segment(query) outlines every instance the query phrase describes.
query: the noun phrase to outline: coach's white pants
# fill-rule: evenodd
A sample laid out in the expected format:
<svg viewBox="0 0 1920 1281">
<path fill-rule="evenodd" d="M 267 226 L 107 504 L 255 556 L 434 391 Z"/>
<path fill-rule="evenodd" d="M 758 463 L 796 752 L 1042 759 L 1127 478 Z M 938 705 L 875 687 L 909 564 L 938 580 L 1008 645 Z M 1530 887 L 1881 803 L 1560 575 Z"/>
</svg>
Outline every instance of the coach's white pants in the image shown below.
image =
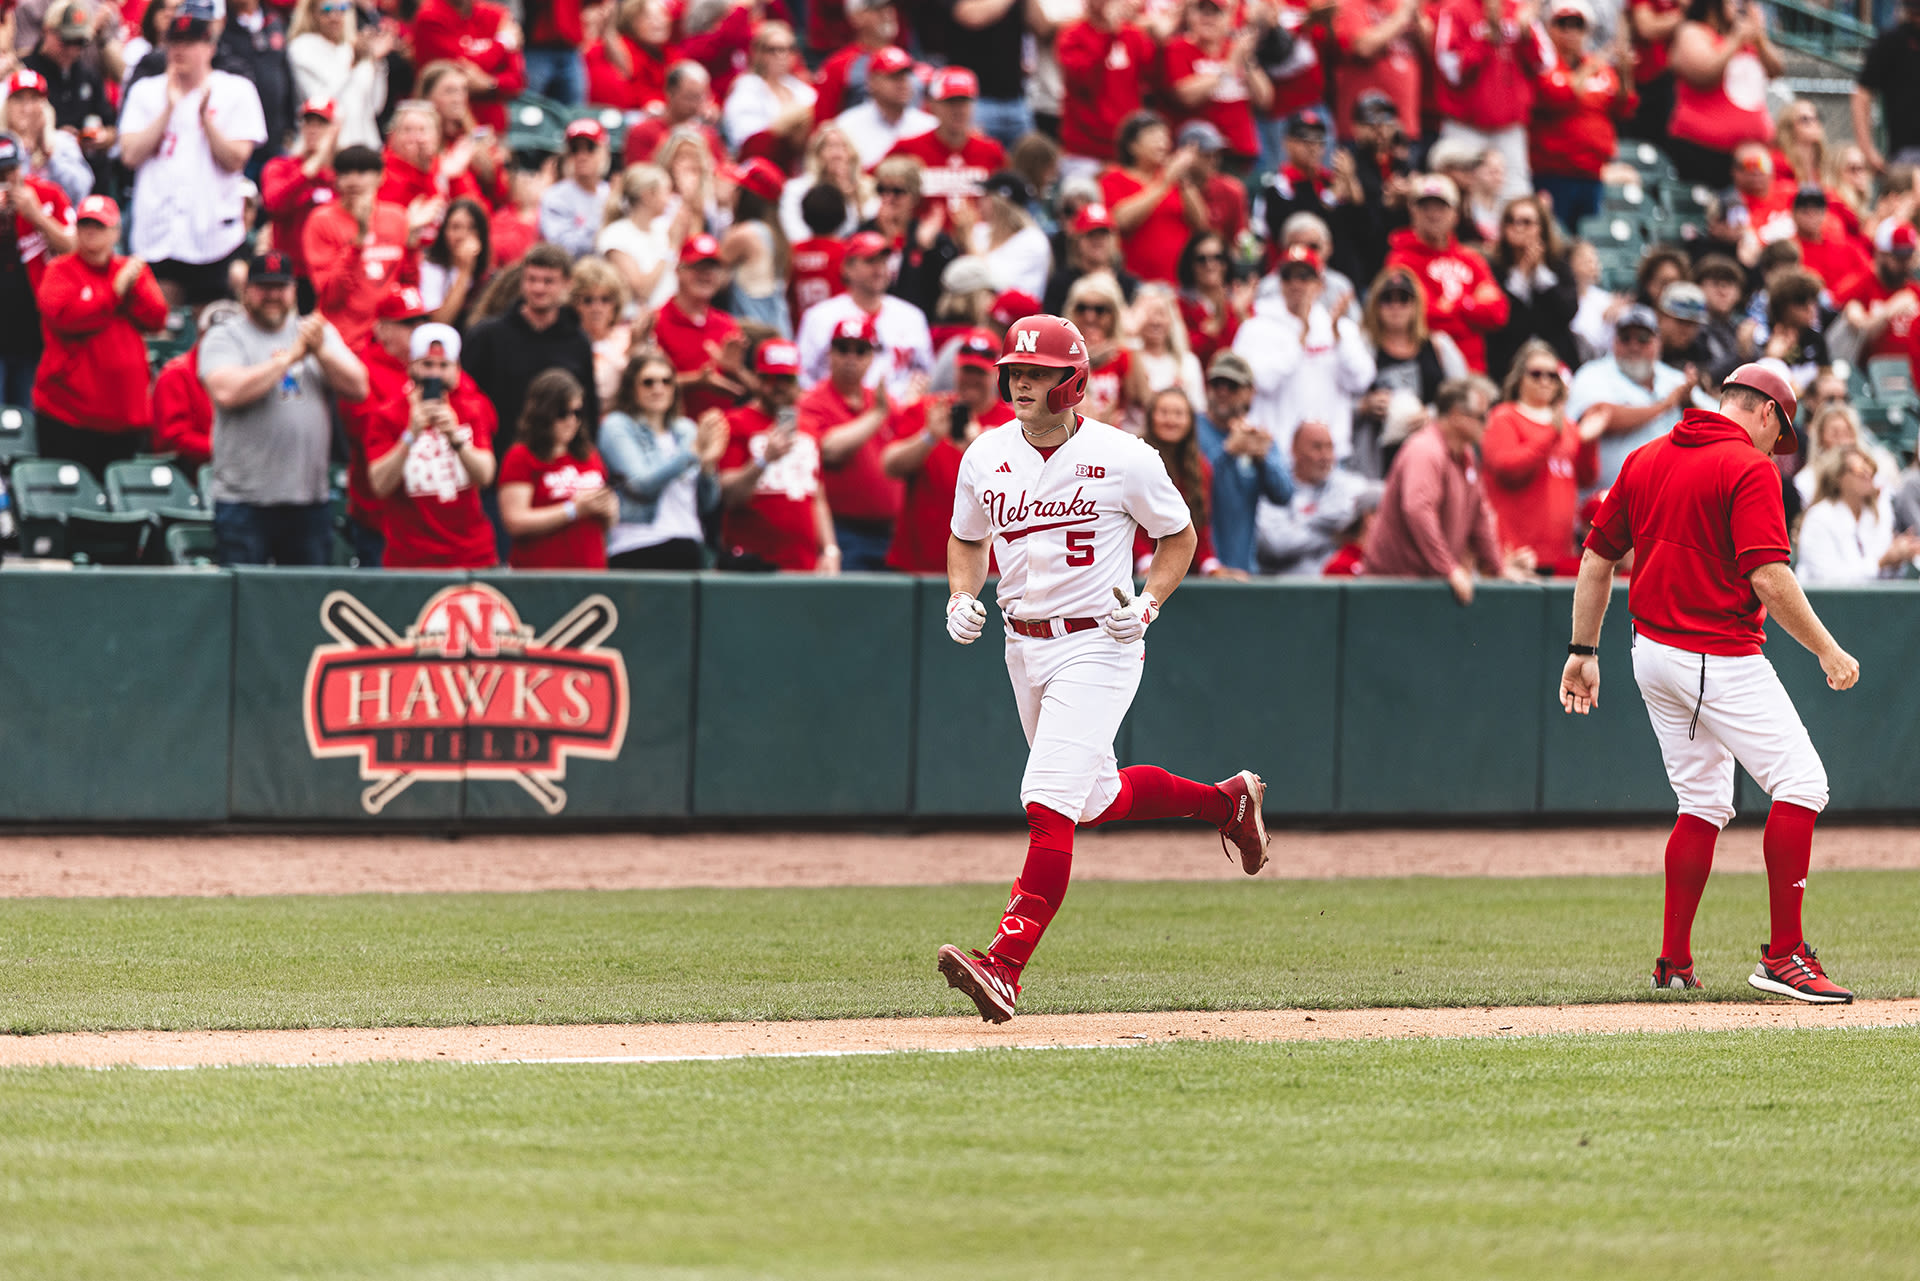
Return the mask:
<svg viewBox="0 0 1920 1281">
<path fill-rule="evenodd" d="M 1794 706 L 1765 656 L 1705 656 L 1634 635 L 1633 670 L 1662 752 L 1666 770 L 1681 812 L 1723 827 L 1733 817 L 1736 759 L 1774 800 L 1792 803 L 1819 813 L 1829 798 L 1827 775 Z"/>
<path fill-rule="evenodd" d="M 1120 645 L 1099 628 L 1046 639 L 1007 635 L 1006 661 L 1030 755 L 1021 790 L 1022 805 L 1037 803 L 1080 822 L 1099 816 L 1117 797 L 1121 788 L 1113 741 L 1138 689 L 1144 661 L 1144 641 Z"/>
</svg>

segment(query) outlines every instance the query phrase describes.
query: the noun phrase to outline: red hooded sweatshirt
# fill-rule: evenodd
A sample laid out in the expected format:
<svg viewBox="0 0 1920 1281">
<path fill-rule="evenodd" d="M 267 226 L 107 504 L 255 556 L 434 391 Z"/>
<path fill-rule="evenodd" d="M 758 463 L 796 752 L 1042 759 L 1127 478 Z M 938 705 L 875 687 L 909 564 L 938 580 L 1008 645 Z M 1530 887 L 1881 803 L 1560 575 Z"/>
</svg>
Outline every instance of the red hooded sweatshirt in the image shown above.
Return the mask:
<svg viewBox="0 0 1920 1281">
<path fill-rule="evenodd" d="M 154 450 L 162 452 L 172 451 L 183 466 L 196 469 L 209 462 L 211 455 L 211 435 L 214 413 L 210 398 L 199 378 L 198 365 L 198 344 L 170 360 L 161 369 L 154 383 L 153 398 L 155 419 L 151 437 Z"/>
<path fill-rule="evenodd" d="M 1505 0 L 1500 28 L 1489 27 L 1480 0 L 1444 0 L 1439 8 L 1433 38 L 1433 58 L 1436 69 L 1435 99 L 1440 116 L 1488 133 L 1527 123 L 1533 97 L 1533 76 L 1555 58 L 1538 24 L 1520 25 L 1516 0 Z"/>
<path fill-rule="evenodd" d="M 103 432 L 125 432 L 149 429 L 153 420 L 149 361 L 143 333 L 159 332 L 166 324 L 168 305 L 150 269 L 143 267 L 122 298 L 114 293 L 111 282 L 130 259 L 115 254 L 104 267 L 91 267 L 76 252 L 61 256 L 47 266 L 38 294 L 45 350 L 38 367 L 34 392 L 35 411 L 78 428 Z"/>
<path fill-rule="evenodd" d="M 1445 333 L 1454 340 L 1471 370 L 1484 373 L 1486 368 L 1484 335 L 1507 324 L 1510 304 L 1483 257 L 1451 238 L 1444 249 L 1432 249 L 1409 228 L 1391 234 L 1386 266 L 1405 266 L 1419 277 L 1426 296 L 1426 315 L 1429 329 Z"/>
<path fill-rule="evenodd" d="M 1671 433 L 1630 453 L 1597 516 L 1584 545 L 1610 561 L 1637 552 L 1628 603 L 1636 631 L 1649 639 L 1692 652 L 1722 656 L 1756 655 L 1762 652 L 1765 612 L 1748 578 L 1759 567 L 1791 560 L 1781 478 L 1771 459 L 1755 448 L 1745 429 L 1719 413 L 1689 408 Z"/>
</svg>

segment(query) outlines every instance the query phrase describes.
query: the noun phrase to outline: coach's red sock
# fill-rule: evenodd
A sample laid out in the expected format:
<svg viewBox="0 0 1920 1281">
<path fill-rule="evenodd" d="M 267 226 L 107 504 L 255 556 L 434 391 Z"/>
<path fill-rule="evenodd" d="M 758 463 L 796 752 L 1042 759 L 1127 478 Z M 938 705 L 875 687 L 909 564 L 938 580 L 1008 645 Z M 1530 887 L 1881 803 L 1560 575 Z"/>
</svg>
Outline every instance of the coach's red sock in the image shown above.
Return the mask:
<svg viewBox="0 0 1920 1281">
<path fill-rule="evenodd" d="M 1074 825 L 1071 819 L 1038 803 L 1027 805 L 1030 834 L 1029 852 L 1021 873 L 1015 882 L 997 934 L 987 950 L 989 955 L 1020 973 L 1063 900 L 1070 879 Z"/>
<path fill-rule="evenodd" d="M 1771 807 L 1764 832 L 1763 849 L 1768 878 L 1771 927 L 1769 956 L 1782 956 L 1803 942 L 1802 906 L 1810 863 L 1812 836 L 1818 812 L 1789 802 L 1775 801 Z"/>
<path fill-rule="evenodd" d="M 1142 821 L 1166 818 L 1196 818 L 1216 828 L 1230 820 L 1234 812 L 1233 804 L 1219 787 L 1174 775 L 1155 765 L 1136 765 L 1120 770 L 1121 792 L 1114 802 L 1087 825 L 1123 820 Z"/>
<path fill-rule="evenodd" d="M 1719 829 L 1713 823 L 1693 815 L 1680 814 L 1665 850 L 1665 906 L 1662 954 L 1670 963 L 1683 967 L 1691 963 L 1691 928 L 1709 876 Z"/>
</svg>

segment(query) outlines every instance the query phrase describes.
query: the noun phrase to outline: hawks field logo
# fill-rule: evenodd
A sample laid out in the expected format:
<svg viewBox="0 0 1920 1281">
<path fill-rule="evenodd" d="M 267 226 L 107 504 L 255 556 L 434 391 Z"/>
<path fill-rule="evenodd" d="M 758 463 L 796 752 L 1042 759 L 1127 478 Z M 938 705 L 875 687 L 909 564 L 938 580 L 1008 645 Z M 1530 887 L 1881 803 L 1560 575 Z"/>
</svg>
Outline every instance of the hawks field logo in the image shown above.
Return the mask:
<svg viewBox="0 0 1920 1281">
<path fill-rule="evenodd" d="M 518 782 L 550 815 L 562 811 L 568 798 L 556 781 L 564 777 L 569 756 L 615 760 L 623 745 L 629 710 L 627 678 L 622 654 L 598 648 L 617 626 L 617 612 L 606 596 L 590 595 L 538 638 L 523 625 L 508 598 L 488 585 L 472 584 L 446 588 L 429 600 L 403 638 L 347 591 L 330 592 L 321 606 L 321 624 L 338 642 L 314 649 L 302 699 L 307 740 L 314 757 L 359 757 L 361 778 L 373 781 L 360 797 L 365 810 L 376 814 L 417 779 L 503 779 Z"/>
</svg>

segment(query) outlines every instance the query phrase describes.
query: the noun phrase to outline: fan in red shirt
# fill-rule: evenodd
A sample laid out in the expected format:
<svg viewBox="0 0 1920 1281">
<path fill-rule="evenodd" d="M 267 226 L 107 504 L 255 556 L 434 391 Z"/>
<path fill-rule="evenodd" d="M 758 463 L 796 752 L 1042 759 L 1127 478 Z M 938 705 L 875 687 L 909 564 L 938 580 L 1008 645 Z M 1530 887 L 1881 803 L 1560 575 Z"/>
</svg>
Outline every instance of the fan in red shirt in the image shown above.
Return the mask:
<svg viewBox="0 0 1920 1281">
<path fill-rule="evenodd" d="M 98 194 L 83 199 L 76 212 L 75 251 L 48 263 L 37 290 L 44 347 L 33 391 L 41 456 L 70 460 L 88 467 L 98 478 L 109 463 L 131 457 L 144 446 L 153 417 L 145 333 L 158 333 L 166 323 L 168 306 L 149 267 L 138 259 L 115 255 L 121 218 L 116 202 Z"/>
<path fill-rule="evenodd" d="M 445 59 L 461 65 L 466 72 L 472 113 L 476 122 L 503 137 L 507 131 L 506 104 L 526 89 L 527 80 L 521 33 L 506 9 L 480 0 L 424 0 L 414 19 L 412 30 L 413 63 L 421 68 Z"/>
<path fill-rule="evenodd" d="M 1429 81 L 1422 46 L 1420 0 L 1340 0 L 1331 28 L 1334 45 L 1334 116 L 1339 139 L 1349 142 L 1354 139 L 1356 105 L 1364 94 L 1378 93 L 1390 100 L 1397 110 L 1400 128 L 1410 136 L 1419 136 L 1423 82 Z"/>
<path fill-rule="evenodd" d="M 1470 369 L 1483 373 L 1486 367 L 1485 335 L 1506 325 L 1509 312 L 1508 300 L 1481 255 L 1462 247 L 1454 235 L 1459 195 L 1450 178 L 1428 175 L 1415 179 L 1409 199 L 1413 212 L 1413 228 L 1391 234 L 1386 266 L 1405 266 L 1418 277 L 1427 295 L 1428 328 L 1448 334 L 1459 348 Z"/>
<path fill-rule="evenodd" d="M 1568 228 L 1599 211 L 1602 168 L 1613 160 L 1617 149 L 1617 125 L 1632 118 L 1637 102 L 1627 65 L 1612 66 L 1585 47 L 1594 19 L 1588 0 L 1551 0 L 1548 29 L 1556 58 L 1537 72 L 1529 136 L 1530 162 L 1536 186 L 1551 195 L 1554 215 Z"/>
<path fill-rule="evenodd" d="M 813 306 L 845 291 L 843 268 L 847 247 L 846 241 L 838 234 L 846 219 L 846 199 L 839 189 L 822 181 L 811 187 L 801 199 L 800 210 L 802 220 L 813 235 L 790 246 L 788 277 L 788 299 L 793 327 L 797 334 L 805 312 Z"/>
<path fill-rule="evenodd" d="M 210 396 L 201 381 L 198 368 L 199 340 L 189 349 L 165 363 L 156 376 L 153 389 L 154 421 L 151 442 L 154 453 L 173 453 L 176 463 L 195 479 L 211 458 L 211 439 L 214 411 Z M 199 316 L 199 334 L 201 339 L 215 327 L 243 313 L 243 307 L 230 299 L 209 304 Z"/>
<path fill-rule="evenodd" d="M 678 291 L 655 311 L 653 337 L 679 373 L 686 415 L 697 419 L 708 410 L 733 408 L 745 394 L 742 359 L 746 343 L 735 318 L 713 306 L 713 299 L 728 281 L 718 242 L 713 236 L 702 233 L 689 237 L 681 251 L 677 269 Z"/>
<path fill-rule="evenodd" d="M 397 285 L 417 280 L 417 266 L 409 250 L 409 221 L 406 209 L 376 198 L 381 184 L 381 154 L 368 146 L 344 147 L 335 159 L 338 199 L 316 209 L 308 219 L 302 243 L 314 286 L 317 310 L 332 324 L 350 349 L 359 347 L 372 327 L 376 305 Z"/>
<path fill-rule="evenodd" d="M 1593 484 L 1598 474 L 1597 442 L 1606 424 L 1603 414 L 1592 412 L 1577 426 L 1564 416 L 1568 389 L 1558 357 L 1548 343 L 1533 338 L 1515 354 L 1503 393 L 1504 401 L 1493 409 L 1481 445 L 1482 462 L 1489 476 L 1483 491 L 1496 516 L 1503 551 L 1509 554 L 1522 547 L 1531 549 L 1537 567 L 1563 577 L 1577 573 L 1579 555 L 1573 540 L 1580 490 Z"/>
<path fill-rule="evenodd" d="M 623 150 L 623 163 L 628 165 L 653 161 L 663 141 L 676 130 L 692 130 L 705 140 L 716 164 L 729 161 L 726 146 L 708 119 L 714 115 L 711 76 L 699 63 L 683 57 L 668 67 L 664 87 L 665 96 L 660 114 L 645 118 L 630 129 Z"/>
<path fill-rule="evenodd" d="M 965 449 L 981 432 L 1013 421 L 1012 407 L 999 397 L 996 365 L 1002 345 L 990 330 L 979 329 L 965 336 L 955 350 L 955 395 L 924 397 L 901 410 L 881 462 L 886 474 L 905 481 L 902 505 L 885 561 L 889 568 L 910 573 L 945 574 L 958 472 Z"/>
<path fill-rule="evenodd" d="M 753 355 L 760 388 L 754 402 L 725 414 L 730 438 L 718 466 L 724 508 L 722 545 L 734 557 L 792 572 L 834 574 L 839 570 L 840 554 L 822 478 L 819 441 L 798 428 L 796 410 L 801 356 L 792 342 L 776 339 L 763 342 Z"/>
<path fill-rule="evenodd" d="M 441 153 L 442 137 L 439 115 L 429 103 L 405 103 L 395 111 L 383 156 L 384 170 L 378 198 L 408 211 L 410 217 L 418 216 L 415 211 L 439 203 L 430 216 L 435 225 L 446 204 L 464 196 L 488 204 L 477 177 L 469 170 L 470 157 L 463 153 Z"/>
<path fill-rule="evenodd" d="M 339 133 L 334 102 L 319 97 L 302 103 L 299 140 L 293 152 L 266 161 L 259 182 L 262 208 L 268 216 L 273 245 L 290 258 L 297 280 L 311 280 L 304 253 L 304 230 L 310 215 L 318 208 L 337 199 L 333 164 Z"/>
<path fill-rule="evenodd" d="M 379 568 L 384 560 L 384 502 L 374 491 L 368 475 L 367 435 L 370 417 L 405 391 L 409 381 L 408 365 L 412 333 L 424 324 L 430 311 L 418 289 L 412 285 L 391 290 L 377 305 L 371 334 L 355 351 L 367 373 L 368 395 L 359 402 L 343 403 L 340 407 L 348 447 L 347 532 L 360 567 Z"/>
<path fill-rule="evenodd" d="M 367 417 L 365 443 L 372 492 L 384 502 L 385 567 L 395 569 L 485 569 L 497 565 L 494 531 L 480 503 L 480 490 L 493 482 L 497 464 L 491 447 L 497 420 L 492 405 L 460 371 L 460 335 L 448 325 L 433 323 L 415 328 L 410 337 L 406 384 Z"/>
<path fill-rule="evenodd" d="M 872 55 L 899 41 L 899 21 L 891 2 L 866 0 L 851 7 L 847 13 L 848 39 L 830 47 L 836 50 L 820 63 L 814 79 L 817 94 L 815 120 L 826 121 L 867 99 L 865 84 Z M 814 0 L 809 6 L 809 45 L 814 37 L 812 15 L 817 12 L 823 0 Z"/>
<path fill-rule="evenodd" d="M 1801 250 L 1803 268 L 1819 276 L 1831 297 L 1838 299 L 1854 296 L 1863 281 L 1873 275 L 1873 263 L 1858 242 L 1843 234 L 1834 235 L 1828 195 L 1817 183 L 1806 183 L 1798 188 L 1791 207 L 1796 242 Z"/>
<path fill-rule="evenodd" d="M 604 570 L 607 566 L 606 533 L 618 520 L 618 497 L 609 486 L 607 470 L 591 442 L 589 425 L 583 422 L 584 389 L 570 372 L 551 368 L 535 377 L 529 386 L 518 426 L 518 438 L 498 467 L 498 498 L 501 520 L 512 540 L 508 564 L 515 569 Z"/>
<path fill-rule="evenodd" d="M 1122 125 L 1115 145 L 1118 163 L 1099 176 L 1103 199 L 1121 239 L 1122 259 L 1129 270 L 1142 279 L 1174 284 L 1181 253 L 1193 233 L 1208 230 L 1210 214 L 1197 181 L 1196 150 L 1190 146 L 1173 151 L 1171 133 L 1159 116 L 1143 111 L 1130 116 Z"/>
<path fill-rule="evenodd" d="M 1055 39 L 1055 53 L 1061 69 L 1064 88 L 1061 116 L 1061 146 L 1067 158 L 1079 160 L 1077 167 L 1062 166 L 1066 173 L 1089 172 L 1112 157 L 1121 121 L 1144 106 L 1148 92 L 1158 86 L 1159 50 L 1152 36 L 1130 20 L 1138 10 L 1138 0 L 1087 0 L 1087 18 L 1061 27 Z"/>
<path fill-rule="evenodd" d="M 936 203 L 967 199 L 978 209 L 988 176 L 1007 165 L 1004 147 L 974 128 L 974 111 L 978 93 L 978 78 L 966 68 L 950 67 L 936 72 L 929 85 L 926 107 L 938 122 L 932 131 L 898 141 L 888 155 L 913 157 L 923 162 L 921 216 Z"/>
<path fill-rule="evenodd" d="M 826 496 L 845 570 L 856 572 L 882 571 L 902 501 L 902 485 L 883 470 L 882 457 L 893 436 L 890 421 L 893 413 L 882 382 L 877 390 L 864 385 L 875 352 L 875 326 L 872 316 L 847 317 L 834 327 L 829 344 L 828 376 L 802 395 L 796 406 L 798 430 L 818 442 Z"/>
<path fill-rule="evenodd" d="M 1243 161 L 1250 161 L 1259 155 L 1259 140 L 1254 121 L 1254 110 L 1268 111 L 1273 106 L 1274 86 L 1253 55 L 1259 32 L 1249 27 L 1236 32 L 1224 0 L 1196 0 L 1188 9 L 1188 31 L 1168 42 L 1165 51 L 1165 83 L 1176 109 L 1174 124 L 1203 119 L 1218 130 L 1227 148 Z"/>
<path fill-rule="evenodd" d="M 584 53 L 589 103 L 629 111 L 657 110 L 665 101 L 667 70 L 677 56 L 670 42 L 674 23 L 665 0 L 625 0 L 603 38 L 588 46 Z"/>
<path fill-rule="evenodd" d="M 1684 18 L 1688 6 L 1685 0 L 1630 0 L 1622 20 L 1629 24 L 1639 107 L 1632 126 L 1632 136 L 1664 142 L 1675 100 L 1674 79 L 1669 60 L 1670 43 Z"/>
<path fill-rule="evenodd" d="M 1916 251 L 1920 249 L 1920 234 L 1913 225 L 1890 218 L 1883 220 L 1875 234 L 1872 271 L 1857 283 L 1852 293 L 1838 298 L 1846 321 L 1863 342 L 1864 360 L 1884 356 L 1911 356 L 1917 371 L 1920 367 L 1920 328 L 1914 321 L 1920 316 L 1920 288 L 1913 279 Z"/>
</svg>

